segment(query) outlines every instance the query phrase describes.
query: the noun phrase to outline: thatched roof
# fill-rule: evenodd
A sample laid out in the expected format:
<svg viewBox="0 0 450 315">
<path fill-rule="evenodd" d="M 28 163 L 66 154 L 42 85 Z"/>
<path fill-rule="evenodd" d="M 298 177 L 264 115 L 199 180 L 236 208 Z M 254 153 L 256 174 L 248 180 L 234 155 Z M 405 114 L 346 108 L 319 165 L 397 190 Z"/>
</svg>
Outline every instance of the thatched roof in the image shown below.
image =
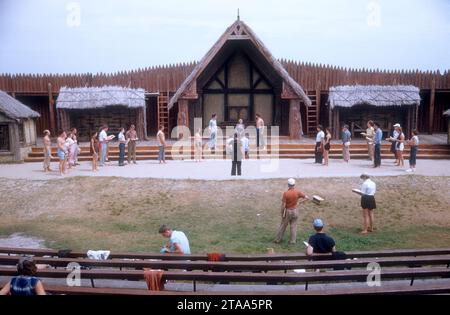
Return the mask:
<svg viewBox="0 0 450 315">
<path fill-rule="evenodd" d="M 61 87 L 56 103 L 56 108 L 61 109 L 98 109 L 113 106 L 125 106 L 131 108 L 136 108 L 145 107 L 145 93 L 144 89 L 134 89 L 117 86 L 105 86 L 101 87 L 93 87 L 73 88 Z"/>
<path fill-rule="evenodd" d="M 450 109 L 449 109 L 443 113 L 443 115 L 448 116 L 450 117 Z"/>
<path fill-rule="evenodd" d="M 329 98 L 328 102 L 332 108 L 337 107 L 351 107 L 357 105 L 388 106 L 420 105 L 420 101 L 419 88 L 409 85 L 408 86 L 402 85 L 389 86 L 373 85 L 369 85 L 365 86 L 361 85 L 356 85 L 352 86 L 341 86 L 331 87 L 329 93 Z"/>
<path fill-rule="evenodd" d="M 16 120 L 32 118 L 39 118 L 40 116 L 39 112 L 34 111 L 27 106 L 17 100 L 6 93 L 0 90 L 0 112 L 4 113 L 8 117 Z"/>
<path fill-rule="evenodd" d="M 308 106 L 311 106 L 311 101 L 306 94 L 303 89 L 289 74 L 282 65 L 271 53 L 263 43 L 256 35 L 251 28 L 239 19 L 231 25 L 223 34 L 196 66 L 191 73 L 185 80 L 171 99 L 168 105 L 169 109 L 181 98 L 183 98 L 185 93 L 206 68 L 223 47 L 226 42 L 230 40 L 250 40 L 283 80 L 284 84 Z"/>
</svg>

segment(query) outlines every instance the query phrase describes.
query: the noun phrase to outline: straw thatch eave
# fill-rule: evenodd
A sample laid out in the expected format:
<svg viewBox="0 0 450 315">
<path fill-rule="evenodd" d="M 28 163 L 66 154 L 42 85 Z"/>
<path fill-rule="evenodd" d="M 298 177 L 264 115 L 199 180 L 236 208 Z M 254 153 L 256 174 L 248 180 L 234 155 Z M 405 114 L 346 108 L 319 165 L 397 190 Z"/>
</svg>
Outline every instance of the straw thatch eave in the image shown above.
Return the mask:
<svg viewBox="0 0 450 315">
<path fill-rule="evenodd" d="M 99 109 L 114 106 L 124 106 L 130 108 L 140 108 L 145 107 L 145 93 L 144 89 L 134 89 L 117 86 L 104 86 L 100 87 L 91 87 L 73 88 L 61 87 L 56 103 L 56 109 Z"/>
<path fill-rule="evenodd" d="M 332 108 L 339 107 L 349 108 L 358 105 L 366 105 L 382 107 L 391 106 L 420 106 L 420 91 L 417 87 L 409 85 L 394 85 L 390 86 L 372 85 L 354 85 L 352 86 L 341 86 L 331 87 L 329 91 L 329 96 L 328 103 Z"/>
<path fill-rule="evenodd" d="M 6 93 L 0 90 L 0 111 L 9 118 L 13 119 L 18 121 L 22 119 L 39 118 L 40 114 L 17 100 Z"/>
</svg>

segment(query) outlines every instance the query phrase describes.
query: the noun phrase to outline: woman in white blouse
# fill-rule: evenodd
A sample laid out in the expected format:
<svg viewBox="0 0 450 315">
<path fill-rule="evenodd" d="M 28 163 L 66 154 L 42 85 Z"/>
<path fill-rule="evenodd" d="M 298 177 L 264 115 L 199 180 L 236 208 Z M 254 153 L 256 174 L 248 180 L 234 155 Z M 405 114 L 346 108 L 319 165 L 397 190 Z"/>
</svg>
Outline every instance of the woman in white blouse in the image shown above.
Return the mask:
<svg viewBox="0 0 450 315">
<path fill-rule="evenodd" d="M 364 173 L 360 177 L 363 182 L 360 189 L 362 193 L 361 200 L 361 206 L 363 210 L 363 229 L 360 234 L 366 235 L 369 232 L 373 232 L 374 228 L 374 215 L 373 210 L 376 209 L 375 192 L 376 194 L 376 184 L 371 180 L 369 175 Z"/>
</svg>

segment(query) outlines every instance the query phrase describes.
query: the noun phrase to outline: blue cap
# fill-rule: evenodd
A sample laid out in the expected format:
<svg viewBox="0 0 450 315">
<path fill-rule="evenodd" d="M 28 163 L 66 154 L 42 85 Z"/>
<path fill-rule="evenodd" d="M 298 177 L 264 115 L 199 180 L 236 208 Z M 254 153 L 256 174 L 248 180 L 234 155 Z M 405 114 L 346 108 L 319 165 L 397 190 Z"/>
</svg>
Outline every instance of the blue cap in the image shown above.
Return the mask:
<svg viewBox="0 0 450 315">
<path fill-rule="evenodd" d="M 318 218 L 313 221 L 313 225 L 315 228 L 319 228 L 323 227 L 323 221 L 319 218 Z"/>
</svg>

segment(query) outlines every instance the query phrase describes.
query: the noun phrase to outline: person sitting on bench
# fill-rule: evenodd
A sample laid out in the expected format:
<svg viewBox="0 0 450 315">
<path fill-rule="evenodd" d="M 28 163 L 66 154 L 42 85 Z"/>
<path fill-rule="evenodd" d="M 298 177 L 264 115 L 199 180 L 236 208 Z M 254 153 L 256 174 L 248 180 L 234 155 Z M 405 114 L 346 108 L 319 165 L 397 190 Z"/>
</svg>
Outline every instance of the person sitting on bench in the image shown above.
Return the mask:
<svg viewBox="0 0 450 315">
<path fill-rule="evenodd" d="M 184 232 L 172 230 L 171 228 L 166 225 L 162 225 L 159 229 L 159 233 L 164 237 L 169 238 L 169 243 L 161 249 L 161 253 L 189 254 L 191 254 L 190 249 L 189 242 Z"/>
<path fill-rule="evenodd" d="M 17 276 L 13 277 L 0 291 L 0 295 L 46 295 L 42 282 L 36 276 L 37 269 L 36 265 L 32 259 L 28 257 L 25 257 L 20 260 L 17 267 Z"/>
<path fill-rule="evenodd" d="M 332 253 L 336 251 L 335 243 L 334 239 L 327 235 L 323 231 L 324 225 L 321 219 L 318 218 L 313 221 L 313 226 L 316 232 L 317 233 L 310 237 L 308 241 L 309 245 L 306 250 L 306 255 L 311 256 L 316 253 L 321 254 Z"/>
</svg>

